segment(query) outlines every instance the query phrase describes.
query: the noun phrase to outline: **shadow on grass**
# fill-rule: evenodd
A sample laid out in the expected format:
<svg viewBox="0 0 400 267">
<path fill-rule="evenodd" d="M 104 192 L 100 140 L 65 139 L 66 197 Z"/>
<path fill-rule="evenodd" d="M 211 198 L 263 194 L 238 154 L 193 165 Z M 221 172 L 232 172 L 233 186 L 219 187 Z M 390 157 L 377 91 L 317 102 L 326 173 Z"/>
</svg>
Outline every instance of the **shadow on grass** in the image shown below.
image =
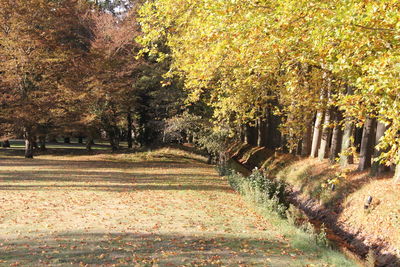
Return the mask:
<svg viewBox="0 0 400 267">
<path fill-rule="evenodd" d="M 211 191 L 233 191 L 228 187 L 224 186 L 212 185 L 180 185 L 176 184 L 166 185 L 154 185 L 150 184 L 140 185 L 135 184 L 129 185 L 17 185 L 0 185 L 0 190 L 29 190 L 40 191 L 59 190 L 63 190 L 67 189 L 70 190 L 101 191 L 118 192 L 137 191 L 160 190 L 188 190 Z"/>
<path fill-rule="evenodd" d="M 294 262 L 289 253 L 296 253 L 296 251 L 290 251 L 284 243 L 259 239 L 213 236 L 201 236 L 173 234 L 169 235 L 140 233 L 92 233 L 68 232 L 63 234 L 44 236 L 33 239 L 14 239 L 10 241 L 2 240 L 0 250 L 0 261 L 9 264 L 18 261 L 21 265 L 30 266 L 35 266 L 48 264 L 52 266 L 65 264 L 82 265 L 104 265 L 119 264 L 126 266 L 136 263 L 152 266 L 153 262 L 164 266 L 177 266 L 199 264 L 203 266 L 227 264 L 237 267 L 239 263 L 254 264 L 264 264 L 267 258 L 280 263 Z M 286 255 L 281 254 L 284 250 Z"/>
<path fill-rule="evenodd" d="M 223 191 L 230 190 L 229 187 L 222 185 L 221 180 L 201 172 L 210 166 L 196 162 L 187 156 L 188 163 L 178 155 L 164 153 L 160 156 L 156 155 L 154 159 L 161 159 L 159 160 L 147 160 L 131 162 L 127 159 L 122 161 L 114 160 L 86 160 L 82 161 L 76 160 L 69 160 L 64 158 L 56 159 L 26 159 L 17 157 L 3 158 L 0 161 L 0 181 L 7 182 L 0 186 L 0 190 L 60 190 L 64 189 L 81 190 L 110 191 L 155 190 L 201 190 L 208 191 L 212 190 Z M 15 151 L 11 151 L 11 155 L 14 155 Z M 41 184 L 31 184 L 36 182 Z M 66 185 L 65 182 L 71 183 Z"/>
<path fill-rule="evenodd" d="M 161 168 L 165 167 L 170 168 L 205 168 L 206 166 L 200 163 L 193 162 L 183 162 L 178 160 L 147 160 L 131 162 L 127 160 L 119 161 L 103 160 L 105 161 L 87 160 L 73 160 L 59 159 L 61 160 L 53 159 L 52 160 L 46 159 L 40 159 L 36 158 L 32 159 L 18 158 L 6 158 L 0 156 L 0 166 L 16 167 L 23 166 L 44 166 L 55 169 L 59 168 L 63 168 L 78 167 L 83 169 L 87 168 L 94 169 L 92 168 L 101 169 L 107 168 L 114 169 L 121 169 L 144 168 L 150 167 L 153 168 Z"/>
</svg>

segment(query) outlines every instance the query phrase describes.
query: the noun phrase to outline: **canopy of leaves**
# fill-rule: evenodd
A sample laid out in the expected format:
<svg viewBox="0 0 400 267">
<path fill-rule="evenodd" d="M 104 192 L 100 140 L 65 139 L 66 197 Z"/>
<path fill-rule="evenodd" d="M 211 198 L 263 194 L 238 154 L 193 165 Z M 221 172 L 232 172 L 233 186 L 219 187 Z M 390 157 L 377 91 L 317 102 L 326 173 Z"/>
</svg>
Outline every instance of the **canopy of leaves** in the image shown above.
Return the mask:
<svg viewBox="0 0 400 267">
<path fill-rule="evenodd" d="M 383 156 L 390 161 L 396 161 L 400 143 L 398 132 L 400 120 L 398 105 L 399 72 L 400 6 L 398 1 L 390 0 L 378 1 L 289 1 L 285 0 L 271 1 L 267 0 L 257 1 L 158 0 L 147 2 L 141 9 L 141 27 L 145 34 L 139 41 L 147 47 L 146 52 L 158 54 L 160 59 L 171 58 L 173 62 L 170 75 L 179 75 L 185 79 L 185 86 L 189 94 L 188 102 L 203 99 L 215 109 L 214 116 L 218 121 L 232 121 L 236 123 L 252 122 L 259 117 L 263 117 L 266 109 L 271 109 L 282 116 L 284 122 L 280 129 L 294 146 L 316 111 L 336 107 L 345 112 L 346 117 L 362 124 L 367 116 L 376 117 L 390 127 L 380 145 L 389 151 Z M 158 40 L 165 40 L 170 49 L 168 53 L 160 52 L 157 46 Z M 351 96 L 345 92 L 347 87 L 352 87 L 354 92 Z"/>
</svg>

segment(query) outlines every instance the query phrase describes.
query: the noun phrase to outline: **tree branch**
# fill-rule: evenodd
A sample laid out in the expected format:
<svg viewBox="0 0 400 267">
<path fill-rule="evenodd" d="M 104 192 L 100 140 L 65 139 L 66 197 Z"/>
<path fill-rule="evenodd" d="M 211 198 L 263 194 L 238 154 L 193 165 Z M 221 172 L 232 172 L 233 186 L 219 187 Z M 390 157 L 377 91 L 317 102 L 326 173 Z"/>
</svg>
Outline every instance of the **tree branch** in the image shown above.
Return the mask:
<svg viewBox="0 0 400 267">
<path fill-rule="evenodd" d="M 349 25 L 353 26 L 369 30 L 382 31 L 398 32 L 398 30 L 394 29 L 387 28 L 383 28 L 377 27 L 379 28 L 373 27 L 365 26 L 357 24 L 353 24 L 353 23 Z"/>
</svg>

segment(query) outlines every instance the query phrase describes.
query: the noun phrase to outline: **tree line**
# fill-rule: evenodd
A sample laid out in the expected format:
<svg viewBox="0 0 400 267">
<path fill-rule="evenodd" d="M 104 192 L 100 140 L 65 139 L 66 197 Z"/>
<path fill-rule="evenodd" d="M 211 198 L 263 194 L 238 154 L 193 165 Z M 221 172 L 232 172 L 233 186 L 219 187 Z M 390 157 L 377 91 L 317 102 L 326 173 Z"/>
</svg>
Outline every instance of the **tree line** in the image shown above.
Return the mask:
<svg viewBox="0 0 400 267">
<path fill-rule="evenodd" d="M 36 147 L 42 150 L 46 149 L 46 140 L 55 141 L 57 137 L 64 137 L 67 143 L 70 137 L 79 137 L 80 143 L 85 136 L 87 149 L 91 149 L 94 139 L 99 137 L 102 133 L 106 135 L 113 150 L 118 150 L 120 140 L 125 139 L 131 148 L 135 143 L 148 144 L 158 133 L 159 129 L 153 125 L 154 121 L 163 120 L 166 114 L 175 112 L 174 107 L 179 93 L 175 86 L 162 87 L 160 83 L 163 74 L 168 66 L 167 62 L 159 63 L 152 57 L 137 56 L 141 46 L 134 40 L 140 33 L 140 27 L 136 20 L 137 8 L 134 1 L 36 0 L 26 0 L 16 1 L 0 0 L 0 133 L 4 147 L 9 145 L 8 139 L 19 137 L 25 139 L 25 157 L 32 158 Z M 176 92 L 173 98 L 167 94 L 167 90 Z M 122 12 L 113 12 L 117 9 Z"/>
<path fill-rule="evenodd" d="M 143 145 L 174 140 L 196 143 L 213 157 L 221 156 L 228 143 L 238 140 L 271 149 L 338 162 L 344 168 L 353 162 L 355 156 L 359 157 L 359 171 L 370 168 L 374 174 L 379 174 L 394 166 L 400 166 L 399 104 L 400 28 L 400 3 L 392 0 L 376 1 L 337 0 L 333 1 L 279 0 L 241 1 L 169 0 L 135 1 L 36 0 L 16 1 L 0 0 L 0 123 L 2 139 L 24 136 L 26 147 L 26 157 L 32 157 L 35 143 L 45 150 L 45 142 L 57 136 L 72 137 L 86 137 L 87 149 L 101 133 L 105 133 L 113 150 L 118 150 L 120 140 L 126 139 L 130 148 L 135 142 Z M 395 181 L 400 181 L 400 167 L 395 174 Z"/>
<path fill-rule="evenodd" d="M 339 161 L 342 167 L 349 166 L 359 152 L 359 171 L 372 167 L 372 173 L 377 174 L 386 171 L 389 166 L 399 166 L 400 128 L 399 98 L 400 34 L 400 2 L 391 0 L 373 1 L 337 0 L 333 1 L 285 0 L 236 1 L 172 0 L 146 1 L 140 11 L 140 23 L 144 33 L 140 38 L 140 43 L 145 46 L 147 52 L 172 61 L 170 71 L 165 75 L 165 79 L 180 77 L 188 94 L 188 103 L 204 103 L 211 108 L 214 131 L 228 128 L 232 135 L 252 145 L 264 146 L 306 156 L 328 158 L 333 163 Z M 161 41 L 165 42 L 170 49 L 167 53 L 159 50 L 157 44 Z M 400 167 L 395 173 L 395 180 L 400 182 Z"/>
</svg>

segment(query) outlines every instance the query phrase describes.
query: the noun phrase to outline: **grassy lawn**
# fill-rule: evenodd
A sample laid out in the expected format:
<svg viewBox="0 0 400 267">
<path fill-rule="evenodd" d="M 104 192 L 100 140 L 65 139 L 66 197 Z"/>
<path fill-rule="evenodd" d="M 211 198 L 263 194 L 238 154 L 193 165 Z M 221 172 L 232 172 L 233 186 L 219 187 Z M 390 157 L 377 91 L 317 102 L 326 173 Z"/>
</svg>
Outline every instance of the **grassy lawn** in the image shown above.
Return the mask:
<svg viewBox="0 0 400 267">
<path fill-rule="evenodd" d="M 64 143 L 64 140 L 60 139 L 57 140 L 57 142 L 46 143 L 46 147 L 58 151 L 65 149 L 63 150 L 69 150 L 73 152 L 76 150 L 80 150 L 85 151 L 85 148 L 86 140 L 84 139 L 82 144 L 78 143 L 78 139 L 74 138 L 70 138 L 70 143 Z M 95 140 L 95 144 L 91 146 L 93 150 L 108 150 L 110 146 L 108 141 L 104 140 Z M 25 146 L 25 144 L 24 140 L 18 139 L 14 139 L 16 140 L 10 140 L 10 144 L 13 150 L 23 150 Z M 127 142 L 122 141 L 121 143 L 120 141 L 120 147 L 123 148 L 127 148 Z"/>
<path fill-rule="evenodd" d="M 170 149 L 130 154 L 97 153 L 93 155 L 56 153 L 38 156 L 32 160 L 22 159 L 20 150 L 4 150 L 0 151 L 0 266 L 97 266 L 266 266 L 327 266 L 325 259 L 315 251 L 296 249 L 291 241 L 277 226 L 255 211 L 250 204 L 233 192 L 225 180 L 217 175 L 213 167 L 204 163 L 204 159 L 186 152 Z"/>
</svg>

